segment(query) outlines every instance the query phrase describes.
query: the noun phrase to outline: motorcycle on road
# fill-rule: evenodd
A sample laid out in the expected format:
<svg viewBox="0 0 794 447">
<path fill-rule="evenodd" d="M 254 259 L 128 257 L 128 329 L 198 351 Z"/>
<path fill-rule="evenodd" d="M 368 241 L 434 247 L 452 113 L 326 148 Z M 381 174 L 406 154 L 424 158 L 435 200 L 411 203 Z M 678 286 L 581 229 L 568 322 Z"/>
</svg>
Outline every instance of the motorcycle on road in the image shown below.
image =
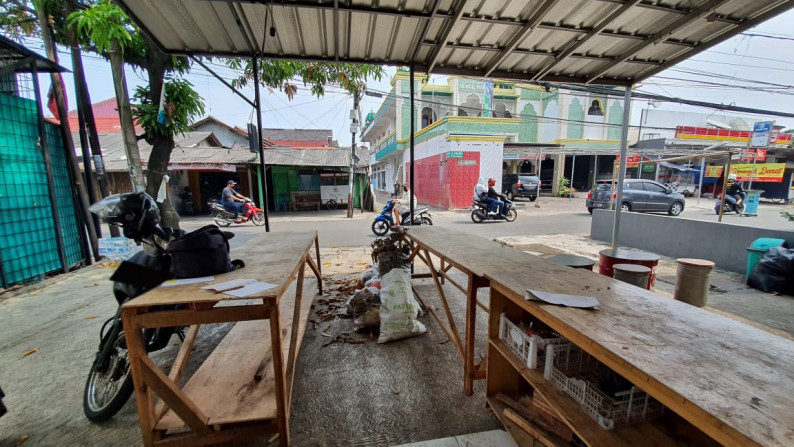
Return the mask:
<svg viewBox="0 0 794 447">
<path fill-rule="evenodd" d="M 390 199 L 379 215 L 375 217 L 371 227 L 373 233 L 377 236 L 383 236 L 388 233 L 391 228 L 394 224 L 392 211 L 395 205 L 394 200 Z M 432 217 L 427 206 L 414 208 L 414 224 L 421 225 L 433 225 Z M 410 220 L 410 212 L 406 212 L 401 214 L 401 225 L 411 225 Z"/>
<path fill-rule="evenodd" d="M 243 222 L 239 223 L 253 222 L 254 225 L 261 226 L 265 224 L 264 210 L 258 207 L 251 199 L 246 197 L 244 202 L 245 208 L 245 213 L 237 217 Z M 212 201 L 208 202 L 211 212 L 211 217 L 218 226 L 225 227 L 235 223 L 234 213 L 225 209 L 220 201 Z"/>
<path fill-rule="evenodd" d="M 720 206 L 723 206 L 723 213 L 727 213 L 734 212 L 739 215 L 744 214 L 745 210 L 746 198 L 746 193 L 741 191 L 740 195 L 742 200 L 741 205 L 739 205 L 737 200 L 734 196 L 727 195 L 727 200 L 723 201 L 723 195 L 720 195 L 714 206 L 715 214 L 720 215 Z"/>
<path fill-rule="evenodd" d="M 517 212 L 513 204 L 513 202 L 505 197 L 502 198 L 505 204 L 504 211 L 505 212 L 504 216 L 500 215 L 497 211 L 488 211 L 489 205 L 484 202 L 476 200 L 471 204 L 471 220 L 475 223 L 481 223 L 486 220 L 504 220 L 511 223 L 517 219 Z"/>
</svg>

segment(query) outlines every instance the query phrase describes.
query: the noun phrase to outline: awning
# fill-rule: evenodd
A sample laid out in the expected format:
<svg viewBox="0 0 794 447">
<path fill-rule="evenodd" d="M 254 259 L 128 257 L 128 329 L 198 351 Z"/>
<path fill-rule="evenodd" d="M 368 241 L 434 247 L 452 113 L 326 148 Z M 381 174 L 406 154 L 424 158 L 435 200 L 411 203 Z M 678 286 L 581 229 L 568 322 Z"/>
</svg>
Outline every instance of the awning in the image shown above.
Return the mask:
<svg viewBox="0 0 794 447">
<path fill-rule="evenodd" d="M 670 169 L 673 169 L 681 171 L 691 171 L 695 170 L 695 169 L 681 165 L 663 161 L 658 163 L 660 165 Z"/>
<path fill-rule="evenodd" d="M 401 65 L 413 64 L 415 70 L 430 73 L 552 82 L 632 85 L 711 47 L 793 7 L 794 0 L 668 0 L 663 2 L 643 0 L 541 0 L 530 2 L 523 0 L 409 0 L 405 1 L 355 0 L 328 0 L 273 2 L 245 0 L 118 0 L 138 25 L 167 53 L 221 57 L 252 57 Z"/>
<path fill-rule="evenodd" d="M 66 68 L 62 67 L 5 37 L 0 36 L 0 75 L 5 75 L 11 73 L 30 73 L 35 63 L 36 72 L 69 72 Z"/>
</svg>

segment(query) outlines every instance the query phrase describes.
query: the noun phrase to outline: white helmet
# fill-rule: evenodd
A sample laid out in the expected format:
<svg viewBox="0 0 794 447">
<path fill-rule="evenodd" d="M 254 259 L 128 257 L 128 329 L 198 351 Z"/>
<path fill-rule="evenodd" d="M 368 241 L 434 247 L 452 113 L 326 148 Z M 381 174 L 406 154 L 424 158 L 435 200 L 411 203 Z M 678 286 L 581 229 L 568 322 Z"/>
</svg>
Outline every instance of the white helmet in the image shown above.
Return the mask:
<svg viewBox="0 0 794 447">
<path fill-rule="evenodd" d="M 728 177 L 728 181 L 736 181 L 737 179 L 737 175 L 734 173 L 730 173 Z"/>
</svg>

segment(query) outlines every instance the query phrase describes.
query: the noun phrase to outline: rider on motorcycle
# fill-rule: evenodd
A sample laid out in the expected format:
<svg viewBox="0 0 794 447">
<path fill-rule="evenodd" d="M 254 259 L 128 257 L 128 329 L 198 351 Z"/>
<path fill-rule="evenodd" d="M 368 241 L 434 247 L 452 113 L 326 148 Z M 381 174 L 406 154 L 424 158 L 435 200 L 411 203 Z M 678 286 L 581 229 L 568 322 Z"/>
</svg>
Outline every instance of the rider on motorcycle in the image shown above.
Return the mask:
<svg viewBox="0 0 794 447">
<path fill-rule="evenodd" d="M 241 195 L 234 190 L 234 185 L 237 183 L 233 180 L 228 180 L 227 187 L 222 190 L 222 202 L 223 206 L 226 210 L 234 213 L 234 219 L 235 223 L 243 223 L 239 218 L 239 213 L 245 211 L 245 197 Z"/>
<path fill-rule="evenodd" d="M 731 173 L 728 177 L 728 187 L 726 191 L 726 196 L 733 197 L 736 201 L 736 206 L 741 207 L 742 203 L 742 199 L 744 191 L 741 186 L 737 181 L 737 174 Z"/>
<path fill-rule="evenodd" d="M 505 205 L 505 201 L 504 203 L 505 196 L 497 192 L 494 188 L 496 182 L 494 178 L 488 178 L 488 184 L 487 197 L 484 202 L 489 205 L 489 212 L 494 210 L 495 206 L 496 207 L 500 215 L 504 217 Z"/>
</svg>

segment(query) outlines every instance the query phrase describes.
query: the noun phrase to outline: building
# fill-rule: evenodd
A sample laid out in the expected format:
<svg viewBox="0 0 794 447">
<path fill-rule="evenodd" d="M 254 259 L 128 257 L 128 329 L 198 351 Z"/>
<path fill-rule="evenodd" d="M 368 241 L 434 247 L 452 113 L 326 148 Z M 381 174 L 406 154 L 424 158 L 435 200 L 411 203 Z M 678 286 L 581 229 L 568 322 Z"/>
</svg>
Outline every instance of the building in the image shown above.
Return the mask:
<svg viewBox="0 0 794 447">
<path fill-rule="evenodd" d="M 446 85 L 427 84 L 427 75 L 419 74 L 415 78 L 417 97 L 415 103 L 415 192 L 421 201 L 446 208 L 462 208 L 470 206 L 473 187 L 480 177 L 494 177 L 501 186 L 502 175 L 508 173 L 540 173 L 542 181 L 555 192 L 562 176 L 573 177 L 574 188 L 585 189 L 597 178 L 610 175 L 612 162 L 619 151 L 623 112 L 622 91 L 610 96 L 566 91 L 534 85 L 495 80 L 448 77 Z M 409 74 L 407 70 L 399 69 L 391 81 L 393 87 L 378 110 L 368 115 L 361 139 L 371 145 L 372 181 L 377 190 L 391 191 L 395 182 L 409 182 L 410 95 Z M 598 162 L 598 154 L 607 159 Z"/>
<path fill-rule="evenodd" d="M 287 146 L 302 149 L 327 149 L 339 147 L 338 142 L 333 139 L 333 131 L 328 129 L 290 129 L 262 128 L 262 134 L 263 138 L 271 142 L 275 146 Z"/>
</svg>

